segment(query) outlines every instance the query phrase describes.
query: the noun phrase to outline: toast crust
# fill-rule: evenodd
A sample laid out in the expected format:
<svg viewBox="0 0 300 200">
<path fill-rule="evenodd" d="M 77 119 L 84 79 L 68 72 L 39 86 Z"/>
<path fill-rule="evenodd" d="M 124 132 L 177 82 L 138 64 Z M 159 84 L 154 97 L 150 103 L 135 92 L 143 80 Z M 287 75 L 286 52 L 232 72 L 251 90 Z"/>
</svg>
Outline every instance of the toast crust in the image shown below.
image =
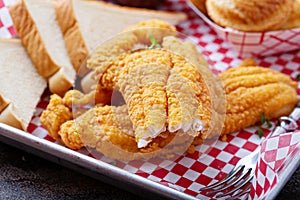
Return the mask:
<svg viewBox="0 0 300 200">
<path fill-rule="evenodd" d="M 21 40 L 23 45 L 26 49 L 39 74 L 44 77 L 48 79 L 49 88 L 52 93 L 56 93 L 62 95 L 73 86 L 74 80 L 70 80 L 64 72 L 63 67 L 58 65 L 52 58 L 46 48 L 45 43 L 33 18 L 30 14 L 29 9 L 26 8 L 25 0 L 22 0 L 10 7 L 10 12 L 16 29 Z"/>
<path fill-rule="evenodd" d="M 57 94 L 60 96 L 63 96 L 67 90 L 71 88 L 73 85 L 74 84 L 73 81 L 68 79 L 65 74 L 63 69 L 60 69 L 59 71 L 49 78 L 48 83 L 49 89 L 52 93 Z"/>
<path fill-rule="evenodd" d="M 83 36 L 80 30 L 73 8 L 73 2 L 70 0 L 58 0 L 56 6 L 56 10 L 57 20 L 62 32 L 63 33 L 66 46 L 71 62 L 75 70 L 77 71 L 81 68 L 80 67 L 83 62 L 87 57 L 89 53 L 88 49 L 84 41 L 85 41 Z"/>
<path fill-rule="evenodd" d="M 10 101 L 6 99 L 0 94 L 0 113 L 9 105 Z"/>
<path fill-rule="evenodd" d="M 22 43 L 25 47 L 37 70 L 40 75 L 46 78 L 50 77 L 52 75 L 61 68 L 55 63 L 48 53 L 42 38 L 36 25 L 32 17 L 26 8 L 24 1 L 20 1 L 8 8 L 13 21 L 16 30 L 18 34 L 22 41 Z"/>
<path fill-rule="evenodd" d="M 26 130 L 28 126 L 28 124 L 26 124 L 14 114 L 14 109 L 12 104 L 9 104 L 0 114 L 0 122 L 14 127 L 22 130 Z"/>
</svg>

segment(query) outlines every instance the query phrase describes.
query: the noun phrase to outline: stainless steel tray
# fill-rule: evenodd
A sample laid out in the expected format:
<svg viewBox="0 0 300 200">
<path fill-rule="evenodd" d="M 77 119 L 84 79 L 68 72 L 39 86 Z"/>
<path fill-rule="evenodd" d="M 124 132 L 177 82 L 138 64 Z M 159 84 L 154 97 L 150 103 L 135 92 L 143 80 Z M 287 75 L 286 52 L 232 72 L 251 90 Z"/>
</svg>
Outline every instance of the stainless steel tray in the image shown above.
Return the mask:
<svg viewBox="0 0 300 200">
<path fill-rule="evenodd" d="M 134 190 L 135 194 L 144 196 L 145 192 L 147 192 L 149 199 L 159 196 L 166 199 L 198 199 L 192 196 L 163 185 L 147 179 L 119 168 L 115 166 L 96 159 L 64 147 L 58 144 L 42 139 L 23 131 L 14 128 L 4 124 L 0 123 L 0 137 L 1 141 L 41 157 L 73 169 L 79 172 L 110 184 L 120 187 L 120 182 L 125 184 L 121 184 L 123 189 L 130 191 Z M 274 199 L 291 176 L 300 164 L 300 147 L 291 159 L 289 159 L 281 173 L 279 181 L 273 190 L 268 195 L 267 199 Z"/>
<path fill-rule="evenodd" d="M 148 192 L 150 198 L 158 195 L 163 198 L 178 199 L 196 199 L 196 198 L 150 180 L 121 169 L 115 166 L 74 151 L 57 144 L 37 137 L 33 135 L 4 124 L 0 122 L 0 138 L 2 142 L 9 144 L 33 154 L 73 169 L 79 172 L 92 177 L 116 186 L 119 187 L 122 185 L 122 189 L 133 191 L 137 194 L 145 196 L 143 192 Z M 120 181 L 125 184 L 126 185 L 120 184 Z"/>
</svg>

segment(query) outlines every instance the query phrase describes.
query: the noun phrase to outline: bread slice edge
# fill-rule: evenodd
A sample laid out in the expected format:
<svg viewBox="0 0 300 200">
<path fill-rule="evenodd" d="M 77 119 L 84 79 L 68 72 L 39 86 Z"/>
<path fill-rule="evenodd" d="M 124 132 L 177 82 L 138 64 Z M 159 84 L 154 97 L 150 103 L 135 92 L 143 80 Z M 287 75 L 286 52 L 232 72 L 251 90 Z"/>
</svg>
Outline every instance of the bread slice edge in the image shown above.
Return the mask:
<svg viewBox="0 0 300 200">
<path fill-rule="evenodd" d="M 11 16 L 13 23 L 18 35 L 21 39 L 23 45 L 26 49 L 39 74 L 47 79 L 49 77 L 59 70 L 60 68 L 52 59 L 48 53 L 42 38 L 41 37 L 38 29 L 28 10 L 26 8 L 23 0 L 21 0 L 16 2 L 16 3 L 9 7 L 9 12 Z"/>
</svg>

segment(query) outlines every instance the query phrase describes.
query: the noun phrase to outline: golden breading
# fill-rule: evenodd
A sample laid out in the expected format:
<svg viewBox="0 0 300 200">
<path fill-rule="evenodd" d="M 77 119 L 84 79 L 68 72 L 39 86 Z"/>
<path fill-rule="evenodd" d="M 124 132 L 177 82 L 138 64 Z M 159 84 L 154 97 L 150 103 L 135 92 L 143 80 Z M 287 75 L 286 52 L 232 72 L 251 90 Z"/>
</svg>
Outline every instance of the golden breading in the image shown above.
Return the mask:
<svg viewBox="0 0 300 200">
<path fill-rule="evenodd" d="M 241 61 L 241 63 L 237 66 L 239 67 L 243 67 L 254 66 L 258 66 L 257 62 L 252 58 L 247 58 Z"/>
<path fill-rule="evenodd" d="M 191 1 L 203 14 L 207 14 L 206 5 L 205 6 L 206 0 L 191 0 Z"/>
<path fill-rule="evenodd" d="M 176 28 L 165 22 L 161 20 L 153 19 L 152 20 L 144 21 L 130 27 L 129 27 L 117 36 L 110 40 L 98 46 L 91 56 L 87 61 L 87 67 L 90 69 L 97 69 L 100 73 L 103 72 L 110 63 L 112 59 L 114 59 L 124 53 L 133 50 L 136 44 L 150 45 L 149 37 L 153 36 L 159 43 L 165 35 L 176 35 Z"/>
<path fill-rule="evenodd" d="M 163 39 L 163 49 L 148 49 L 140 50 L 130 54 L 122 54 L 122 56 L 117 57 L 101 75 L 98 82 L 97 91 L 110 90 L 120 90 L 128 106 L 130 118 L 133 122 L 136 138 L 140 147 L 145 146 L 155 137 L 167 129 L 172 132 L 182 129 L 186 131 L 192 129 L 197 130 L 206 129 L 201 138 L 203 139 L 212 134 L 218 135 L 219 131 L 210 127 L 213 118 L 214 123 L 212 127 L 216 127 L 223 122 L 217 111 L 210 111 L 216 105 L 226 105 L 223 103 L 212 102 L 211 97 L 212 95 L 215 101 L 226 98 L 216 88 L 221 91 L 221 83 L 217 84 L 215 79 L 204 58 L 200 55 L 195 46 L 190 42 L 182 42 L 173 36 L 168 36 Z M 192 134 L 195 136 L 199 134 L 196 130 Z M 186 58 L 182 57 L 181 52 Z"/>
<path fill-rule="evenodd" d="M 65 105 L 64 104 L 62 98 L 55 94 L 54 94 L 50 96 L 50 101 L 46 109 L 46 110 L 43 111 L 41 116 L 40 119 L 41 124 L 48 130 L 48 134 L 53 138 L 60 141 L 60 137 L 58 134 L 59 129 L 60 131 L 60 126 L 65 122 L 73 118 L 73 116 L 71 110 Z"/>
<path fill-rule="evenodd" d="M 109 139 L 113 137 L 113 141 L 118 141 L 118 144 L 128 150 L 132 148 L 138 149 L 137 148 L 134 138 L 132 143 L 123 137 L 133 136 L 134 134 L 132 128 L 132 124 L 129 118 L 127 108 L 126 106 L 117 107 L 111 106 L 96 106 L 89 110 L 81 116 L 76 119 L 75 120 L 74 126 L 78 127 L 77 130 L 80 134 L 83 142 L 86 146 L 92 147 L 96 147 L 98 141 L 104 137 Z"/>
<path fill-rule="evenodd" d="M 206 6 L 207 12 L 210 18 L 214 21 L 221 26 L 225 27 L 229 27 L 238 30 L 249 32 L 260 32 L 274 30 L 279 29 L 288 19 L 292 10 L 294 0 L 233 0 L 206 0 Z"/>
<path fill-rule="evenodd" d="M 166 36 L 173 36 L 177 34 L 176 29 L 176 27 L 172 26 L 169 24 L 163 21 L 155 19 L 151 19 L 153 20 L 143 21 L 124 30 L 123 32 L 128 33 L 132 32 L 138 39 L 138 43 L 140 43 L 146 45 L 150 45 L 150 39 L 149 41 L 150 36 L 154 37 L 157 41 L 159 43 L 161 43 L 163 38 Z"/>
<path fill-rule="evenodd" d="M 69 148 L 75 150 L 81 149 L 84 145 L 81 140 L 80 134 L 78 133 L 76 124 L 74 126 L 75 120 L 69 120 L 62 124 L 58 133 L 58 134 L 61 138 L 62 142 Z"/>
<path fill-rule="evenodd" d="M 237 67 L 229 69 L 219 74 L 220 77 L 224 83 L 224 87 L 226 94 L 226 98 L 227 102 L 226 107 L 226 113 L 225 124 L 221 135 L 223 135 L 237 131 L 252 125 L 260 121 L 260 118 L 263 112 L 267 118 L 277 118 L 283 115 L 288 115 L 298 102 L 297 93 L 297 82 L 291 80 L 288 76 L 274 70 L 261 67 L 250 67 Z"/>
<path fill-rule="evenodd" d="M 292 11 L 289 18 L 288 18 L 287 22 L 283 24 L 284 25 L 279 28 L 282 29 L 286 29 L 299 28 L 300 26 L 300 0 L 294 0 L 294 5 L 293 3 Z"/>
<path fill-rule="evenodd" d="M 118 107 L 112 106 L 96 106 L 74 120 L 66 121 L 61 127 L 59 133 L 65 144 L 68 147 L 76 150 L 84 146 L 94 148 L 111 158 L 124 160 L 145 159 L 151 158 L 155 156 L 173 156 L 176 154 L 180 155 L 186 151 L 193 141 L 193 138 L 183 133 L 171 134 L 167 132 L 163 133 L 162 137 L 156 137 L 146 148 L 138 148 L 134 134 L 131 121 L 128 114 L 127 105 Z M 192 147 L 188 149 L 194 149 Z"/>
<path fill-rule="evenodd" d="M 198 111 L 202 111 L 201 118 L 200 118 L 206 125 L 200 133 L 195 140 L 198 141 L 202 141 L 208 137 L 217 137 L 220 135 L 220 131 L 223 125 L 225 118 L 225 114 L 226 110 L 225 105 L 225 94 L 223 89 L 223 85 L 219 78 L 220 77 L 215 77 L 206 60 L 201 53 L 197 50 L 196 45 L 189 41 L 182 41 L 177 38 L 173 36 L 167 36 L 163 38 L 162 46 L 163 48 L 173 54 L 177 54 L 185 58 L 189 63 L 194 65 L 197 70 L 205 79 L 199 80 L 197 81 L 204 81 L 204 83 L 201 83 L 203 95 L 200 95 L 200 102 Z"/>
<path fill-rule="evenodd" d="M 62 100 L 64 105 L 68 105 L 71 109 L 73 105 L 78 105 L 83 106 L 89 104 L 95 104 L 99 103 L 95 101 L 95 93 L 93 92 L 88 94 L 84 94 L 77 90 L 68 90 L 70 91 L 66 92 Z"/>
<path fill-rule="evenodd" d="M 168 80 L 167 85 L 168 111 L 168 121 L 169 131 L 173 132 L 183 128 L 184 132 L 192 129 L 196 131 L 194 136 L 197 136 L 199 131 L 203 129 L 205 125 L 203 121 L 200 120 L 200 116 L 203 111 L 202 106 L 202 102 L 200 102 L 200 95 L 209 96 L 209 93 L 203 93 L 202 88 L 205 88 L 206 84 L 205 84 L 201 75 L 194 66 L 186 61 L 183 57 L 172 54 L 172 66 Z M 205 114 L 209 117 L 211 116 L 210 112 Z"/>
<path fill-rule="evenodd" d="M 177 54 L 187 59 L 189 63 L 193 64 L 199 71 L 205 70 L 205 72 L 211 75 L 213 73 L 212 72 L 208 66 L 208 64 L 206 60 L 201 53 L 197 50 L 197 46 L 193 43 L 189 41 L 182 41 L 176 37 L 172 36 L 167 36 L 163 38 L 162 44 L 162 48 L 170 52 L 170 53 Z"/>
<path fill-rule="evenodd" d="M 125 65 L 121 70 L 117 85 L 124 98 L 129 110 L 129 115 L 133 125 L 137 142 L 139 147 L 145 147 L 151 140 L 151 138 L 155 138 L 162 132 L 166 131 L 167 115 L 167 99 L 165 89 L 169 73 L 169 68 L 171 64 L 169 55 L 160 50 L 146 50 L 133 53 L 124 59 Z"/>
<path fill-rule="evenodd" d="M 176 28 L 165 22 L 157 19 L 152 20 L 144 21 L 137 24 L 126 29 L 116 37 L 98 46 L 95 51 L 87 61 L 87 68 L 94 70 L 93 76 L 90 77 L 95 80 L 94 82 L 101 82 L 97 85 L 97 89 L 96 95 L 99 101 L 104 104 L 110 103 L 109 94 L 112 94 L 111 88 L 115 88 L 115 84 L 117 80 L 118 74 L 116 74 L 120 72 L 119 68 L 122 67 L 122 61 L 127 54 L 135 50 L 140 48 L 144 48 L 151 45 L 150 40 L 150 36 L 155 38 L 157 42 L 161 42 L 164 36 L 169 35 L 176 35 Z M 91 81 L 86 82 L 90 83 Z"/>
<path fill-rule="evenodd" d="M 115 60 L 115 58 L 126 52 L 131 51 L 135 44 L 138 43 L 138 39 L 134 34 L 130 32 L 126 32 L 121 34 L 114 38 L 102 44 L 99 44 L 99 47 L 93 52 L 91 56 L 87 61 L 87 68 L 94 70 L 97 68 L 96 72 L 101 73 L 106 70 L 107 67 L 111 64 L 112 60 Z"/>
</svg>

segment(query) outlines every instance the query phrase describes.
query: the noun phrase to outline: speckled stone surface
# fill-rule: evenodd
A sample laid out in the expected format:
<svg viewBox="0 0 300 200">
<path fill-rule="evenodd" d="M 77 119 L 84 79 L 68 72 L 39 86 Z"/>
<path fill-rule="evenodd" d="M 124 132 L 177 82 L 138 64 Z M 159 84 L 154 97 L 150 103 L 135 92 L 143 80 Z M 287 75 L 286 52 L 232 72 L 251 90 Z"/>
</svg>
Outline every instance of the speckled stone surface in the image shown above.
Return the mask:
<svg viewBox="0 0 300 200">
<path fill-rule="evenodd" d="M 49 161 L 25 152 L 21 150 L 0 142 L 0 200 L 28 200 L 26 199 L 34 200 L 68 200 L 79 199 L 90 200 L 130 200 L 147 199 L 140 196 L 137 196 L 132 193 L 128 192 L 89 177 Z M 300 199 L 300 166 L 286 185 L 277 198 L 277 200 L 294 199 Z"/>
</svg>

